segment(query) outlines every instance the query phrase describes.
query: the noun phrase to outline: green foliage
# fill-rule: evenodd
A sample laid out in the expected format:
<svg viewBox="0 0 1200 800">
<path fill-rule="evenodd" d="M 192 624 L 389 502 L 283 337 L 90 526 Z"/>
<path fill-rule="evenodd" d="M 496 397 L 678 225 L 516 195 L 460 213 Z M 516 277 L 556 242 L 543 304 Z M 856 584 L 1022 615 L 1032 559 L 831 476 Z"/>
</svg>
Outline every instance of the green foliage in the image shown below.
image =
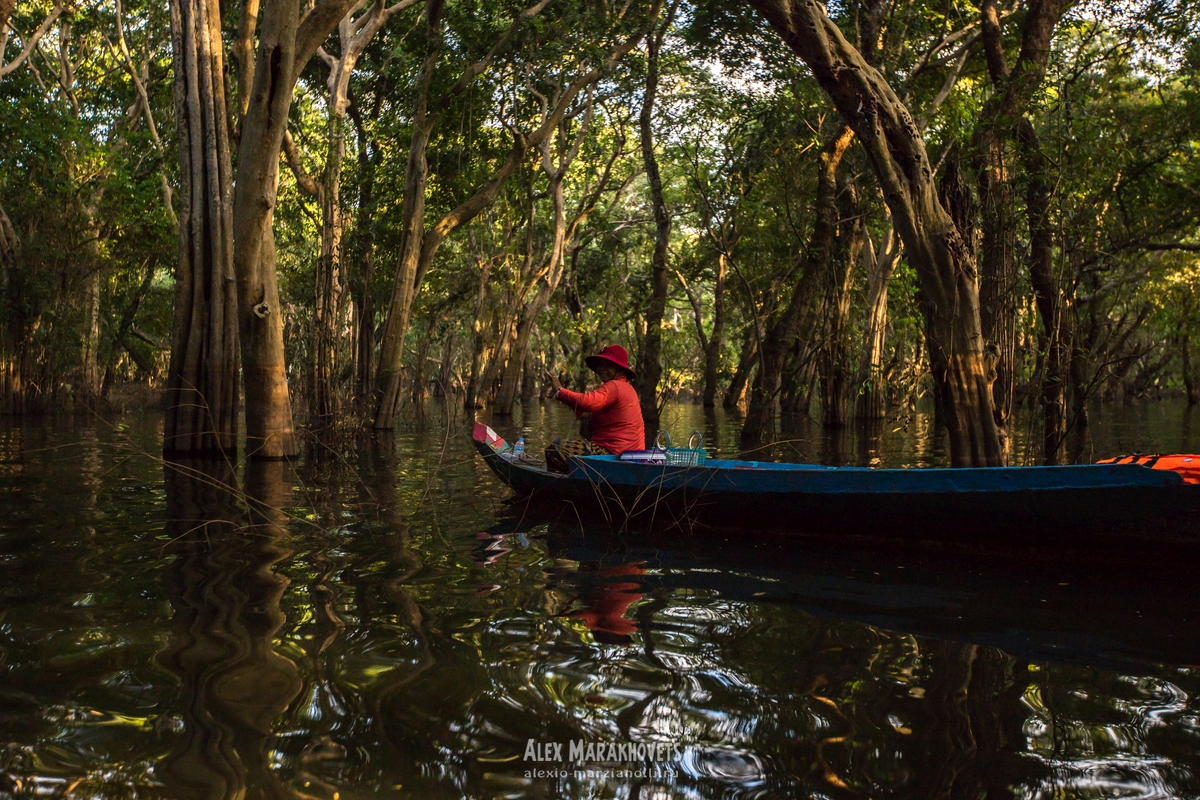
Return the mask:
<svg viewBox="0 0 1200 800">
<path fill-rule="evenodd" d="M 146 377 L 129 350 L 162 367 L 166 355 L 137 337 L 117 341 L 121 319 L 140 295 L 146 270 L 157 271 L 132 323 L 150 339 L 168 340 L 175 240 L 158 175 L 177 185 L 169 27 L 165 7 L 137 2 L 124 7 L 124 30 L 136 67 L 144 76 L 160 143 L 155 145 L 118 49 L 114 5 L 73 10 L 54 26 L 27 64 L 0 81 L 0 202 L 22 244 L 0 287 L 5 359 L 23 361 L 48 401 L 76 382 L 87 316 L 81 297 L 90 275 L 101 275 L 100 358 L 115 379 Z M 1173 391 L 1182 384 L 1181 338 L 1193 335 L 1194 258 L 1172 247 L 1196 243 L 1199 16 L 1192 2 L 1079 3 L 1055 34 L 1047 78 L 1027 112 L 1052 167 L 1055 274 L 1069 296 L 1081 385 L 1111 394 Z M 724 264 L 724 338 L 717 351 L 720 382 L 732 379 L 744 346 L 779 315 L 798 280 L 810 237 L 819 151 L 841 122 L 803 65 L 748 5 L 699 1 L 683 3 L 665 40 L 653 129 L 673 229 L 668 262 L 672 275 L 664 341 L 665 391 L 701 390 L 705 365 L 701 342 L 713 336 L 719 268 Z M 344 343 L 339 356 L 347 389 L 358 364 L 355 337 L 381 330 L 393 288 L 420 66 L 434 53 L 425 223 L 430 226 L 488 182 L 515 143 L 538 125 L 546 102 L 623 38 L 647 27 L 646 4 L 587 0 L 560 0 L 515 27 L 511 40 L 494 47 L 528 3 L 449 0 L 432 34 L 419 7 L 398 16 L 373 39 L 353 70 L 341 184 Z M 551 151 L 559 155 L 583 129 L 588 97 L 594 114 L 563 183 L 568 221 L 608 177 L 567 250 L 563 278 L 532 334 L 535 372 L 551 368 L 579 384 L 588 378 L 581 359 L 604 343 L 619 342 L 638 357 L 655 234 L 637 127 L 645 76 L 644 42 L 577 98 Z M 537 287 L 555 235 L 547 179 L 538 150 L 530 150 L 491 206 L 446 240 L 423 282 L 408 335 L 409 374 L 461 386 L 502 359 L 525 303 Z M 972 136 L 992 87 L 978 44 L 970 44 L 952 92 L 942 91 L 979 12 L 971 2 L 889 4 L 875 62 L 925 128 L 926 147 L 938 168 L 953 147 L 970 169 Z M 322 210 L 282 166 L 275 228 L 291 373 L 303 382 L 311 355 Z M 901 405 L 928 392 L 915 273 L 903 259 L 890 284 L 885 372 Z M 328 67 L 316 58 L 302 72 L 289 124 L 307 173 L 320 178 L 329 146 Z M 838 253 L 844 254 L 855 218 L 878 250 L 890 226 L 887 211 L 863 151 L 854 145 L 841 165 L 842 201 L 857 210 L 839 225 Z M 1019 391 L 1033 397 L 1041 376 L 1041 333 L 1027 276 L 1018 282 Z M 851 314 L 842 335 L 853 362 L 865 344 L 867 275 L 861 264 L 850 279 Z M 828 300 L 813 298 L 813 318 L 795 358 L 822 345 Z M 838 2 L 827 6 L 848 40 L 857 40 L 861 4 Z M 69 17 L 70 87 L 58 86 L 57 34 Z M 36 29 L 50 5 L 22 3 L 13 20 L 20 31 Z M 1009 63 L 1017 58 L 1022 7 L 1002 23 Z M 1026 179 L 1010 152 L 1018 218 L 1024 219 Z M 815 378 L 796 365 L 787 391 L 811 392 Z M 468 66 L 492 55 L 462 92 L 452 90 Z M 1017 243 L 1019 262 L 1029 250 L 1024 222 Z M 336 34 L 324 46 L 337 55 Z M 14 57 L 15 39 L 0 60 Z"/>
</svg>

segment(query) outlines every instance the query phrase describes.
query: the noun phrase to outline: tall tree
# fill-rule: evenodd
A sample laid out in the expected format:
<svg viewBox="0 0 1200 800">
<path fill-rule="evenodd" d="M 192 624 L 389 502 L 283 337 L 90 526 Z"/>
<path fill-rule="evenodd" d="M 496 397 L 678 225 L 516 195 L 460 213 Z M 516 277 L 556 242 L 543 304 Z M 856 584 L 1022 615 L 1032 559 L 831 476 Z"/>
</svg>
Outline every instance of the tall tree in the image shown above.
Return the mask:
<svg viewBox="0 0 1200 800">
<path fill-rule="evenodd" d="M 867 153 L 907 253 L 918 274 L 933 376 L 945 398 L 951 457 L 954 466 L 990 466 L 1002 464 L 1002 453 L 992 410 L 991 388 L 985 365 L 979 315 L 978 274 L 970 249 L 938 196 L 933 167 L 912 114 L 881 75 L 845 38 L 818 0 L 748 0 L 807 65 L 857 136 Z"/>
<path fill-rule="evenodd" d="M 346 121 L 350 102 L 349 83 L 357 62 L 371 41 L 395 15 L 415 5 L 419 0 L 401 0 L 388 7 L 382 2 L 373 4 L 356 18 L 349 12 L 338 24 L 339 51 L 333 56 L 322 47 L 316 52 L 329 71 L 327 82 L 329 95 L 326 107 L 327 144 L 323 167 L 318 177 L 307 174 L 290 133 L 285 132 L 283 146 L 286 160 L 301 190 L 318 200 L 321 211 L 321 236 L 317 267 L 313 340 L 311 414 L 318 420 L 329 421 L 337 415 L 340 395 L 337 377 L 337 349 L 343 289 L 346 281 L 342 264 L 343 234 L 345 223 L 341 205 L 342 166 L 345 157 Z"/>
<path fill-rule="evenodd" d="M 238 67 L 236 114 L 225 92 L 225 59 L 219 3 L 214 0 L 174 0 L 170 2 L 176 86 L 176 114 L 179 139 L 182 207 L 172 357 L 168 381 L 165 450 L 178 455 L 198 455 L 232 451 L 236 443 L 238 352 L 244 383 L 247 451 L 256 457 L 277 458 L 297 453 L 288 391 L 272 222 L 276 197 L 279 154 L 298 73 L 356 0 L 321 0 L 301 17 L 298 5 L 268 0 L 259 19 L 258 0 L 244 0 L 231 50 Z M 235 138 L 227 122 L 235 119 L 237 148 L 236 175 L 232 153 Z"/>
<path fill-rule="evenodd" d="M 993 91 L 978 120 L 973 136 L 982 223 L 982 257 L 980 261 L 981 335 L 998 350 L 997 378 L 993 386 L 994 417 L 1003 437 L 1012 411 L 1015 384 L 1018 218 L 1008 153 L 1014 140 L 1020 140 L 1020 158 L 1027 180 L 1027 215 L 1030 237 L 1030 269 L 1047 342 L 1047 374 L 1043 386 L 1043 405 L 1047 415 L 1044 442 L 1048 462 L 1057 464 L 1062 455 L 1060 444 L 1065 431 L 1065 406 L 1063 392 L 1062 308 L 1051 269 L 1052 250 L 1049 239 L 1047 163 L 1041 156 L 1038 138 L 1025 112 L 1044 79 L 1055 27 L 1074 0 L 1032 0 L 1021 24 L 1021 45 L 1016 64 L 1010 69 L 1005 56 L 998 8 L 995 0 L 984 0 L 980 3 L 982 40 Z"/>
<path fill-rule="evenodd" d="M 672 222 L 666 205 L 654 140 L 653 119 L 659 80 L 660 56 L 663 40 L 672 23 L 679 6 L 679 0 L 674 0 L 663 19 L 648 38 L 646 80 L 639 120 L 642 153 L 655 224 L 655 241 L 651 264 L 650 294 L 646 303 L 643 321 L 645 328 L 638 357 L 636 382 L 649 447 L 658 431 L 660 418 L 658 388 L 661 377 L 662 326 L 670 280 L 667 263 Z"/>
<path fill-rule="evenodd" d="M 515 335 L 501 378 L 493 410 L 500 414 L 512 413 L 534 326 L 558 288 L 565 270 L 565 254 L 577 248 L 581 228 L 595 208 L 609 184 L 614 163 L 623 155 L 624 137 L 619 136 L 601 175 L 593 186 L 585 186 L 584 192 L 568 221 L 564 188 L 564 180 L 571 165 L 577 157 L 591 126 L 594 112 L 594 93 L 589 91 L 582 120 L 571 139 L 571 120 L 565 117 L 556 136 L 547 137 L 539 147 L 541 168 L 548 180 L 547 191 L 551 201 L 551 243 L 545 259 L 520 293 L 521 305 L 517 318 Z M 543 98 L 543 115 L 549 113 L 550 101 Z"/>
<path fill-rule="evenodd" d="M 773 424 L 775 403 L 778 396 L 785 363 L 809 317 L 819 280 L 831 258 L 839 221 L 837 173 L 842 160 L 854 137 L 854 131 L 847 125 L 840 125 L 825 142 L 820 152 L 812 232 L 787 304 L 782 314 L 766 331 L 759 348 L 759 368 L 752 386 L 741 437 L 743 445 L 754 446 L 760 442 Z"/>
</svg>

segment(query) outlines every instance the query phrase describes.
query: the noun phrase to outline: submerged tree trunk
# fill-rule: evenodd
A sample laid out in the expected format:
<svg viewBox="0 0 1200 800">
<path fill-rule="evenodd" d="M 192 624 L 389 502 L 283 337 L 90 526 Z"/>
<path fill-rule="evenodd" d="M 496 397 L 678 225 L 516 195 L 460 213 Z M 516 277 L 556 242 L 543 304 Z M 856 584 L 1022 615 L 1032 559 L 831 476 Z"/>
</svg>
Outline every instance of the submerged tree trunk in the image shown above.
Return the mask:
<svg viewBox="0 0 1200 800">
<path fill-rule="evenodd" d="M 374 232 L 373 180 L 374 164 L 370 164 L 364 148 L 360 151 L 359 166 L 370 175 L 361 180 L 356 234 L 352 239 L 355 243 L 349 283 L 351 293 L 355 380 L 354 389 L 354 401 L 359 411 L 365 410 L 363 403 L 370 394 L 374 375 L 375 337 L 375 310 L 370 289 L 374 276 Z"/>
<path fill-rule="evenodd" d="M 239 359 L 236 286 L 233 269 L 233 197 L 228 105 L 225 90 L 219 4 L 214 0 L 172 0 L 170 6 L 175 75 L 175 103 L 180 158 L 180 243 L 175 279 L 175 297 L 171 355 L 165 394 L 164 449 L 168 454 L 195 456 L 230 453 L 236 448 Z"/>
<path fill-rule="evenodd" d="M 388 8 L 378 2 L 356 20 L 348 13 L 339 23 L 340 54 L 336 57 L 319 48 L 318 54 L 329 69 L 327 119 L 328 140 L 325 161 L 319 183 L 302 174 L 298 157 L 289 153 L 288 161 L 301 185 L 320 202 L 322 215 L 321 245 L 317 264 L 313 337 L 312 414 L 319 422 L 336 418 L 340 408 L 339 363 L 339 332 L 344 327 L 342 297 L 346 282 L 344 266 L 342 262 L 344 222 L 341 206 L 341 173 L 345 155 L 345 125 L 350 104 L 349 81 L 358 60 L 372 39 L 394 15 L 416 4 L 417 0 L 401 0 Z"/>
<path fill-rule="evenodd" d="M 844 237 L 846 244 L 839 258 L 830 259 L 826 273 L 825 302 L 825 330 L 818 360 L 821 392 L 823 425 L 827 429 L 834 430 L 844 428 L 849 420 L 852 367 L 847 333 L 854 276 L 864 234 L 861 218 L 857 218 L 857 202 L 852 187 L 847 187 L 851 197 L 843 206 L 842 218 L 854 217 L 848 235 Z"/>
<path fill-rule="evenodd" d="M 1048 218 L 1052 189 L 1046 177 L 1047 165 L 1035 130 L 1023 112 L 1043 81 L 1054 28 L 1073 0 L 1041 0 L 1032 4 L 1022 24 L 1021 50 L 1014 69 L 1006 63 L 996 0 L 981 1 L 981 30 L 988 70 L 994 89 L 974 135 L 983 226 L 983 255 L 981 267 L 981 330 L 985 339 L 997 348 L 997 376 L 993 392 L 997 425 L 1004 432 L 1011 414 L 1014 384 L 1016 324 L 1016 259 L 1017 219 L 1015 198 L 1005 161 L 1007 146 L 1016 139 L 1026 179 L 1027 217 L 1030 241 L 1029 268 L 1037 305 L 1042 319 L 1045 373 L 1042 384 L 1044 458 L 1047 464 L 1061 463 L 1064 455 L 1062 444 L 1066 431 L 1065 394 L 1065 356 L 1062 294 L 1053 275 L 1051 231 Z"/>
<path fill-rule="evenodd" d="M 94 264 L 90 275 L 85 279 L 84 298 L 84 327 L 81 345 L 81 383 L 78 394 L 85 404 L 91 406 L 101 397 L 101 379 L 99 349 L 100 341 L 100 276 L 98 264 Z M 99 252 L 98 246 L 94 251 L 98 260 Z"/>
<path fill-rule="evenodd" d="M 254 457 L 279 458 L 297 453 L 289 402 L 272 226 L 280 151 L 297 74 L 354 0 L 321 0 L 300 19 L 298 6 L 272 3 L 264 9 L 256 48 L 257 2 L 244 2 L 233 49 L 238 62 L 238 171 L 235 180 L 231 165 L 230 107 L 226 95 L 220 5 L 212 0 L 172 0 L 171 9 L 184 214 L 181 218 L 171 373 L 168 382 L 165 451 L 178 454 L 229 452 L 236 443 L 237 349 L 239 342 L 246 403 L 247 449 Z"/>
<path fill-rule="evenodd" d="M 743 344 L 736 369 L 722 401 L 723 407 L 727 409 L 737 408 L 744 396 L 748 380 L 756 362 L 758 337 L 752 326 L 747 332 Z"/>
<path fill-rule="evenodd" d="M 694 328 L 701 351 L 704 355 L 704 379 L 703 398 L 704 408 L 710 409 L 715 407 L 720 356 L 720 347 L 723 340 L 725 321 L 724 297 L 727 257 L 724 252 L 718 252 L 718 259 L 714 289 L 713 329 L 710 336 L 704 332 L 702 306 L 700 295 L 687 282 L 682 273 L 676 270 L 676 274 L 688 297 L 693 309 Z"/>
<path fill-rule="evenodd" d="M 1031 123 L 1025 118 L 1018 127 L 1021 155 L 1027 183 L 1026 202 L 1030 241 L 1029 263 L 1030 277 L 1043 330 L 1042 341 L 1044 350 L 1041 401 L 1043 412 L 1043 460 L 1048 466 L 1065 463 L 1067 454 L 1065 443 L 1068 428 L 1067 396 L 1072 348 L 1070 318 L 1071 301 L 1054 273 L 1052 231 L 1049 217 L 1052 188 L 1047 174 L 1049 161 L 1041 152 L 1039 139 Z"/>
<path fill-rule="evenodd" d="M 93 406 L 99 401 L 102 389 L 100 363 L 100 325 L 101 267 L 100 228 L 96 221 L 99 203 L 105 191 L 101 188 L 95 192 L 90 202 L 84 210 L 86 222 L 85 229 L 88 274 L 84 284 L 83 321 L 83 334 L 81 338 L 81 368 L 79 396 L 85 405 Z"/>
<path fill-rule="evenodd" d="M 314 369 L 312 412 L 316 420 L 330 420 L 336 417 L 339 409 L 338 364 L 338 343 L 339 317 L 343 284 L 341 257 L 343 222 L 340 205 L 340 180 L 344 151 L 344 117 L 333 112 L 330 116 L 328 128 L 329 142 L 323 178 L 324 188 L 321 199 L 322 217 L 321 247 L 317 265 L 315 294 Z"/>
<path fill-rule="evenodd" d="M 234 270 L 237 280 L 239 333 L 241 345 L 248 454 L 260 458 L 284 458 L 299 453 L 291 411 L 283 339 L 283 316 L 278 294 L 273 220 L 281 146 L 286 133 L 289 110 L 298 74 L 327 35 L 350 10 L 355 0 L 321 0 L 300 19 L 297 5 L 268 3 L 263 10 L 248 103 L 239 127 L 238 169 L 234 187 Z"/>
<path fill-rule="evenodd" d="M 1004 140 L 990 131 L 984 136 L 976 136 L 982 162 L 977 170 L 982 236 L 980 266 L 980 311 L 981 333 L 986 343 L 994 346 L 998 357 L 996 368 L 997 376 L 993 386 L 993 412 L 998 430 L 1004 440 L 1013 403 L 1017 294 L 1017 267 L 1016 263 L 1017 233 L 1016 197 L 1010 182 L 1010 175 L 1005 156 Z"/>
<path fill-rule="evenodd" d="M 1058 463 L 1062 456 L 1061 443 L 1066 430 L 1063 403 L 1061 319 L 1058 291 L 1051 272 L 1051 247 L 1048 220 L 1050 187 L 1044 179 L 1045 163 L 1038 149 L 1037 136 L 1023 112 L 1044 77 L 1053 29 L 1073 0 L 1043 0 L 1033 3 L 1023 22 L 1021 52 L 1014 70 L 1006 63 L 996 0 L 980 2 L 982 39 L 994 94 L 985 106 L 973 137 L 982 217 L 982 247 L 980 301 L 982 335 L 996 352 L 996 380 L 993 386 L 994 413 L 998 429 L 1005 435 L 1013 403 L 1016 341 L 1017 225 L 1016 202 L 1005 157 L 1008 146 L 1015 138 L 1020 140 L 1021 159 L 1027 178 L 1027 212 L 1031 245 L 1030 262 L 1031 276 L 1043 321 L 1047 373 L 1043 383 L 1043 404 L 1046 415 L 1044 442 L 1046 463 Z"/>
<path fill-rule="evenodd" d="M 723 345 L 726 320 L 725 294 L 728 259 L 727 253 L 718 253 L 718 262 L 714 285 L 713 324 L 705 349 L 705 378 L 703 394 L 703 407 L 707 409 L 715 408 L 718 388 L 718 375 L 720 367 L 720 356 Z"/>
<path fill-rule="evenodd" d="M 238 169 L 234 187 L 234 271 L 237 281 L 238 313 L 245 402 L 247 453 L 260 458 L 282 458 L 299 453 L 293 429 L 283 345 L 283 315 L 278 296 L 273 221 L 279 158 L 294 86 L 298 7 L 269 3 L 264 10 L 249 105 L 239 130 Z"/>
<path fill-rule="evenodd" d="M 864 258 L 868 279 L 866 310 L 867 315 L 862 352 L 856 381 L 859 393 L 856 408 L 856 418 L 863 420 L 878 420 L 886 416 L 888 395 L 883 362 L 887 338 L 888 316 L 888 286 L 899 260 L 901 244 L 890 225 L 882 240 L 880 250 L 877 254 L 868 234 L 865 243 L 866 253 Z"/>
<path fill-rule="evenodd" d="M 883 192 L 895 225 L 919 279 L 932 371 L 946 398 L 951 462 L 956 466 L 989 466 L 1002 464 L 1002 454 L 993 414 L 980 330 L 976 265 L 959 231 L 938 198 L 933 168 L 912 115 L 879 73 L 846 40 L 817 0 L 746 0 L 759 11 L 808 66 L 862 142 Z"/>
<path fill-rule="evenodd" d="M 1192 361 L 1191 338 L 1191 330 L 1186 330 L 1181 338 L 1181 348 L 1182 374 L 1185 386 L 1186 397 L 1188 406 L 1194 406 L 1200 404 L 1200 383 L 1195 374 Z"/>
<path fill-rule="evenodd" d="M 24 412 L 24 362 L 26 358 L 28 337 L 26 333 L 27 327 L 19 314 L 9 314 L 0 332 L 0 414 L 18 414 Z M 0 205 L 0 290 L 8 291 L 11 287 L 11 270 L 16 266 L 20 247 L 20 241 L 4 209 Z"/>
<path fill-rule="evenodd" d="M 532 350 L 526 349 L 520 395 L 523 409 L 528 410 L 534 403 L 538 393 L 539 379 L 539 373 Z M 535 329 L 534 335 L 538 334 Z"/>
<path fill-rule="evenodd" d="M 472 318 L 471 359 L 464 402 L 464 408 L 471 414 L 478 406 L 485 341 L 485 323 L 483 312 L 492 263 L 492 259 L 480 259 L 480 278 Z"/>
</svg>

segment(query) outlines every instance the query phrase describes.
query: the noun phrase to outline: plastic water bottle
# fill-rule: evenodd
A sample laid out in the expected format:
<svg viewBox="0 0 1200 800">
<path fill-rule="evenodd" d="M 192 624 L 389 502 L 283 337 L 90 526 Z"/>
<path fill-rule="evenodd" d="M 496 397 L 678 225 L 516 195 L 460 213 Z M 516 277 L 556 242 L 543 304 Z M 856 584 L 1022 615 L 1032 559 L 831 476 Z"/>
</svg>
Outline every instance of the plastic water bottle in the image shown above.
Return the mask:
<svg viewBox="0 0 1200 800">
<path fill-rule="evenodd" d="M 513 456 L 519 458 L 525 453 L 525 443 L 524 438 L 522 435 L 513 446 Z"/>
</svg>

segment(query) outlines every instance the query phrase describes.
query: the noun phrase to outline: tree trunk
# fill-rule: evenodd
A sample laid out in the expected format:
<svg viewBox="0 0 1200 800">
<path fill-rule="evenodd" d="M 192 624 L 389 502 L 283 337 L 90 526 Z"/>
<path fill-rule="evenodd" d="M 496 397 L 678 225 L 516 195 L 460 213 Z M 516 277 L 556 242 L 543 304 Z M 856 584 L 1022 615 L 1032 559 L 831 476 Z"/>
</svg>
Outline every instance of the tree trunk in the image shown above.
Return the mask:
<svg viewBox="0 0 1200 800">
<path fill-rule="evenodd" d="M 426 382 L 425 369 L 428 358 L 429 349 L 433 336 L 435 326 L 437 321 L 435 316 L 431 316 L 419 344 L 414 365 L 414 372 L 411 390 L 411 399 L 418 409 L 422 407 L 425 396 Z"/>
<path fill-rule="evenodd" d="M 403 345 L 416 288 L 414 284 L 423 243 L 426 188 L 428 169 L 426 154 L 431 128 L 426 119 L 427 95 L 432 74 L 433 60 L 428 58 L 418 81 L 418 101 L 406 169 L 402 203 L 403 219 L 401 231 L 400 254 L 387 320 L 380 348 L 379 366 L 376 372 L 380 395 L 374 425 L 378 429 L 393 428 L 400 398 Z"/>
<path fill-rule="evenodd" d="M 734 409 L 739 405 L 744 396 L 748 380 L 756 362 L 757 354 L 757 335 L 752 326 L 748 329 L 734 374 L 723 398 L 722 404 L 725 409 Z"/>
<path fill-rule="evenodd" d="M 910 260 L 918 274 L 932 370 L 946 397 L 951 463 L 956 466 L 989 466 L 1002 464 L 1002 453 L 992 411 L 991 393 L 984 362 L 979 317 L 977 275 L 974 260 L 954 222 L 938 200 L 933 169 L 913 117 L 880 74 L 845 39 L 817 0 L 746 0 L 763 15 L 807 65 L 862 142 Z"/>
<path fill-rule="evenodd" d="M 819 382 L 816 342 L 803 344 L 798 340 L 782 373 L 781 388 L 779 395 L 779 408 L 783 414 L 793 416 L 809 416 L 813 398 Z"/>
<path fill-rule="evenodd" d="M 1037 136 L 1023 112 L 1043 80 L 1054 28 L 1073 0 L 1042 0 L 1032 3 L 1022 25 L 1021 51 L 1015 69 L 1010 70 L 1006 62 L 996 0 L 982 0 L 980 21 L 986 60 L 994 92 L 984 108 L 973 137 L 983 230 L 980 284 L 981 334 L 996 350 L 996 380 L 993 386 L 994 416 L 1003 438 L 1013 405 L 1016 335 L 1017 221 L 1015 197 L 1005 159 L 1007 145 L 1015 136 L 1022 140 L 1021 159 L 1026 170 L 1029 230 L 1031 243 L 1030 267 L 1039 306 L 1045 330 L 1047 377 L 1043 382 L 1043 400 L 1047 413 L 1044 439 L 1046 463 L 1059 463 L 1065 420 L 1061 394 L 1063 386 L 1060 306 L 1051 270 L 1051 246 L 1048 219 L 1050 186 L 1044 181 L 1045 165 L 1037 150 Z"/>
<path fill-rule="evenodd" d="M 888 398 L 883 363 L 888 323 L 888 285 L 899 261 L 900 245 L 893 228 L 889 227 L 882 240 L 880 252 L 876 253 L 869 236 L 867 237 L 865 262 L 868 275 L 868 286 L 866 307 L 867 317 L 864 333 L 863 351 L 860 359 L 857 382 L 859 389 L 856 416 L 862 420 L 879 420 L 886 415 Z"/>
<path fill-rule="evenodd" d="M 100 325 L 100 294 L 99 249 L 97 241 L 91 273 L 85 280 L 84 295 L 84 326 L 81 344 L 81 380 L 79 390 L 79 396 L 85 405 L 92 406 L 99 399 L 101 391 L 101 375 L 99 365 Z"/>
<path fill-rule="evenodd" d="M 539 379 L 539 371 L 532 350 L 527 348 L 526 352 L 521 389 L 521 401 L 524 410 L 528 411 L 535 401 L 538 393 Z"/>
<path fill-rule="evenodd" d="M 851 385 L 851 365 L 847 332 L 854 275 L 864 234 L 861 219 L 857 217 L 857 204 L 852 187 L 848 187 L 849 202 L 843 204 L 842 218 L 854 217 L 848 236 L 842 237 L 846 244 L 838 258 L 831 258 L 826 273 L 825 332 L 818 360 L 821 392 L 823 424 L 826 429 L 835 430 L 845 428 L 849 420 L 849 397 Z"/>
<path fill-rule="evenodd" d="M 487 288 L 493 259 L 480 259 L 480 279 L 472 319 L 471 359 L 464 402 L 464 408 L 471 414 L 478 406 L 478 396 L 480 392 L 480 384 L 486 335 L 486 326 L 483 314 L 484 303 L 487 295 Z"/>
<path fill-rule="evenodd" d="M 171 355 L 165 395 L 164 450 L 170 455 L 207 456 L 233 452 L 237 442 L 237 378 L 239 366 L 236 286 L 233 269 L 233 206 L 232 173 L 219 6 L 215 0 L 172 0 L 170 5 L 175 79 L 175 106 L 179 144 L 180 172 L 180 231 L 179 256 L 175 277 L 175 297 Z"/>
<path fill-rule="evenodd" d="M 785 361 L 809 317 L 809 312 L 819 279 L 830 260 L 839 218 L 837 203 L 837 170 L 847 149 L 853 141 L 854 133 L 848 125 L 843 125 L 826 141 L 819 158 L 818 177 L 814 207 L 814 224 L 807 251 L 788 305 L 780 318 L 766 333 L 761 344 L 758 373 L 752 388 L 741 438 L 743 446 L 757 445 L 770 428 Z"/>
<path fill-rule="evenodd" d="M 500 375 L 500 381 L 492 406 L 495 414 L 511 417 L 519 390 L 519 384 L 536 318 L 530 303 L 521 312 L 515 328 L 515 335 Z"/>
<path fill-rule="evenodd" d="M 239 95 L 238 170 L 235 180 L 231 165 L 220 6 L 211 0 L 173 0 L 171 7 L 176 83 L 176 107 L 185 213 L 181 220 L 171 372 L 168 383 L 165 451 L 183 454 L 229 452 L 236 442 L 237 348 L 239 340 L 246 402 L 247 450 L 254 457 L 277 458 L 297 454 L 288 394 L 272 225 L 280 151 L 297 74 L 354 0 L 321 0 L 299 20 L 299 6 L 270 3 L 263 12 L 254 65 L 248 57 L 258 20 L 246 2 L 233 49 L 245 59 L 239 63 Z"/>
<path fill-rule="evenodd" d="M 453 391 L 453 384 L 454 374 L 453 367 L 457 337 L 457 329 L 452 327 L 445 340 L 441 362 L 434 394 L 438 396 L 449 396 Z"/>
<path fill-rule="evenodd" d="M 321 247 L 317 268 L 315 293 L 313 406 L 312 412 L 317 421 L 329 421 L 336 417 L 339 408 L 338 371 L 338 350 L 340 314 L 343 283 L 341 258 L 343 222 L 340 205 L 340 175 L 345 152 L 344 117 L 331 110 L 328 127 L 328 150 L 323 174 Z"/>
<path fill-rule="evenodd" d="M 361 242 L 356 249 L 357 255 L 353 262 L 352 278 L 350 282 L 351 291 L 355 354 L 355 402 L 361 411 L 366 409 L 362 404 L 370 394 L 374 379 L 375 353 L 375 311 L 370 289 L 374 276 L 374 248 L 372 227 L 374 223 L 372 218 L 365 218 L 368 203 L 360 202 L 358 226 Z"/>
<path fill-rule="evenodd" d="M 703 407 L 707 409 L 715 408 L 718 388 L 718 376 L 726 322 L 725 293 L 728 259 L 727 253 L 718 253 L 718 263 L 714 291 L 713 326 L 705 350 L 705 377 L 703 399 Z"/>
<path fill-rule="evenodd" d="M 1017 270 L 1016 265 L 1017 231 L 1016 199 L 1005 160 L 1004 139 L 988 130 L 983 136 L 977 131 L 976 140 L 981 162 L 977 169 L 977 176 L 982 235 L 980 266 L 980 313 L 981 333 L 986 343 L 995 346 L 998 357 L 996 368 L 997 376 L 993 386 L 993 413 L 1000 435 L 1005 438 L 1013 403 L 1017 292 Z"/>
<path fill-rule="evenodd" d="M 1185 387 L 1187 402 L 1188 406 L 1194 406 L 1200 404 L 1200 383 L 1194 373 L 1191 357 L 1191 330 L 1184 332 L 1181 342 L 1182 375 Z"/>
<path fill-rule="evenodd" d="M 1191 344 L 1196 325 L 1195 314 L 1196 302 L 1193 290 L 1189 287 L 1185 289 L 1182 312 L 1182 322 L 1179 333 L 1180 343 L 1180 352 L 1182 375 L 1188 407 L 1200 404 L 1200 384 L 1193 370 Z"/>
<path fill-rule="evenodd" d="M 234 195 L 234 271 L 237 281 L 238 315 L 244 385 L 247 453 L 258 458 L 279 458 L 297 455 L 299 451 L 293 428 L 283 344 L 283 315 L 278 296 L 273 220 L 280 153 L 295 82 L 292 66 L 295 61 L 299 6 L 269 3 L 263 10 L 254 76 L 248 109 L 241 125 Z"/>
<path fill-rule="evenodd" d="M 566 169 L 555 170 L 551 162 L 549 170 L 550 182 L 548 193 L 552 202 L 553 233 L 548 263 L 539 272 L 543 277 L 533 298 L 526 304 L 518 297 L 518 316 L 515 322 L 515 338 L 502 371 L 493 407 L 495 413 L 502 416 L 511 416 L 518 392 L 518 385 L 532 331 L 538 315 L 544 310 L 557 286 L 561 276 L 567 226 L 563 185 Z M 528 233 L 525 249 L 525 272 L 532 271 L 532 232 L 535 221 L 532 197 L 529 208 Z M 548 154 L 543 158 L 548 162 Z"/>
<path fill-rule="evenodd" d="M 107 361 L 102 388 L 102 395 L 107 396 L 111 381 L 112 372 L 120 350 L 124 349 L 141 369 L 153 377 L 157 371 L 152 364 L 145 360 L 129 342 L 127 337 L 142 302 L 150 290 L 156 270 L 156 260 L 150 259 L 147 263 L 145 274 L 141 283 L 116 326 L 116 332 L 112 338 L 110 348 L 111 353 Z"/>
<path fill-rule="evenodd" d="M 1067 455 L 1065 441 L 1068 427 L 1067 414 L 1067 390 L 1072 350 L 1070 320 L 1070 301 L 1054 274 L 1052 231 L 1049 218 L 1052 187 L 1047 174 L 1049 162 L 1041 152 L 1039 139 L 1029 119 L 1022 119 L 1019 128 L 1020 151 L 1027 183 L 1026 202 L 1030 241 L 1029 264 L 1031 282 L 1043 329 L 1044 363 L 1041 391 L 1043 415 L 1043 458 L 1046 465 L 1064 464 Z"/>
</svg>

